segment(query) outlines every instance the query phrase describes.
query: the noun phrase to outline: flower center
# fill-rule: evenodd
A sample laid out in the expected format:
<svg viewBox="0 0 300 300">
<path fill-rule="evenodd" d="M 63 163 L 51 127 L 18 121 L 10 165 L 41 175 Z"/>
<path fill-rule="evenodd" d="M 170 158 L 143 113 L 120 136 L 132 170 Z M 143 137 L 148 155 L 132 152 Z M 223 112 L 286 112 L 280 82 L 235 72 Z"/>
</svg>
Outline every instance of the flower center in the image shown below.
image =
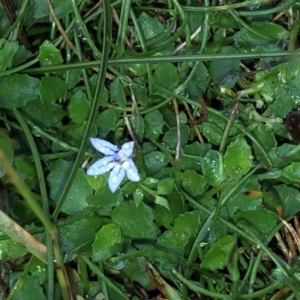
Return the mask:
<svg viewBox="0 0 300 300">
<path fill-rule="evenodd" d="M 117 161 L 119 162 L 123 162 L 127 160 L 128 159 L 126 151 L 125 151 L 122 149 L 118 152 L 117 157 Z"/>
</svg>

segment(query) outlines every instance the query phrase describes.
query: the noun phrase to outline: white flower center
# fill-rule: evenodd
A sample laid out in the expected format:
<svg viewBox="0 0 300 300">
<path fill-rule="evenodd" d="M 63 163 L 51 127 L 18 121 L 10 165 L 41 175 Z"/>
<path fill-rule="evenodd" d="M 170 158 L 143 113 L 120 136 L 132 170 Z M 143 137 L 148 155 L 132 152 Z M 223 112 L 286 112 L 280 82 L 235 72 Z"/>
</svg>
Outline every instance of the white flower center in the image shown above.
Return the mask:
<svg viewBox="0 0 300 300">
<path fill-rule="evenodd" d="M 117 157 L 119 158 L 120 162 L 126 161 L 128 159 L 126 151 L 125 151 L 122 149 L 118 152 Z"/>
</svg>

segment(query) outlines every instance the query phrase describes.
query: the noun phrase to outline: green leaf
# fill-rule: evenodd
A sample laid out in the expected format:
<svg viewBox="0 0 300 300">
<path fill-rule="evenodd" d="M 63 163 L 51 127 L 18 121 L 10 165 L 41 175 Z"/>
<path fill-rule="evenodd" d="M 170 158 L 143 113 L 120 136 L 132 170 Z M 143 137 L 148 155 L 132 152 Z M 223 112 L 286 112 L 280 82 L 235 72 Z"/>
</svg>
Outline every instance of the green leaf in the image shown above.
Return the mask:
<svg viewBox="0 0 300 300">
<path fill-rule="evenodd" d="M 72 215 L 84 210 L 87 206 L 86 198 L 92 194 L 92 190 L 86 180 L 84 171 L 80 168 L 77 172 L 75 179 L 64 204 L 61 211 Z M 53 202 L 56 204 L 65 186 L 67 175 L 68 177 L 74 163 L 63 160 L 60 159 L 50 163 L 50 172 L 47 178 L 48 182 L 50 186 L 50 196 Z"/>
<path fill-rule="evenodd" d="M 223 13 L 221 19 L 219 14 L 213 14 L 211 15 L 210 24 L 214 26 L 220 27 L 222 28 L 218 29 L 218 33 L 221 32 L 224 40 L 225 38 L 223 34 L 224 30 L 222 29 L 230 29 L 228 30 L 239 29 L 241 26 L 241 24 L 236 20 L 228 13 Z M 214 32 L 214 40 L 216 40 L 216 38 L 217 32 Z"/>
<path fill-rule="evenodd" d="M 253 132 L 253 135 L 256 139 L 261 147 L 268 153 L 271 149 L 277 145 L 277 142 L 273 132 L 268 128 L 266 124 L 259 123 Z M 268 166 L 268 162 L 267 162 L 265 157 L 262 153 L 258 146 L 255 144 L 253 144 L 254 156 L 260 161 L 263 166 Z"/>
<path fill-rule="evenodd" d="M 34 19 L 39 19 L 45 17 L 49 15 L 49 8 L 46 2 L 40 1 L 36 1 L 38 2 L 33 2 L 35 3 L 31 6 L 31 10 L 32 10 L 34 15 Z"/>
<path fill-rule="evenodd" d="M 173 190 L 175 186 L 175 182 L 173 178 L 166 178 L 161 180 L 160 180 L 157 187 L 157 191 L 159 195 L 166 195 L 170 194 Z"/>
<path fill-rule="evenodd" d="M 107 181 L 107 175 L 104 175 L 100 176 L 86 176 L 86 179 L 87 181 L 93 189 L 97 192 L 103 188 L 106 185 Z"/>
<path fill-rule="evenodd" d="M 69 90 L 73 89 L 76 85 L 80 83 L 82 74 L 82 70 L 80 69 L 77 69 L 73 70 L 63 71 L 59 72 L 59 76 L 63 79 L 64 79 L 68 86 L 68 90 Z"/>
<path fill-rule="evenodd" d="M 39 92 L 39 80 L 33 77 L 24 74 L 22 75 L 18 74 L 14 74 L 4 78 L 0 83 L 0 108 L 4 108 L 10 110 L 22 107 L 28 102 L 38 98 Z"/>
<path fill-rule="evenodd" d="M 146 267 L 145 261 L 142 257 L 137 257 L 137 258 L 133 260 L 129 260 L 128 262 L 122 271 L 126 274 L 126 276 L 135 282 L 137 282 L 143 287 L 148 290 L 150 290 L 153 286 L 149 276 L 147 272 Z M 131 249 L 128 251 L 136 251 Z M 132 300 L 134 300 L 133 297 Z"/>
<path fill-rule="evenodd" d="M 153 18 L 151 17 L 147 14 L 143 12 L 139 15 L 139 22 L 143 31 L 144 37 L 146 40 L 149 39 L 153 38 L 160 33 L 164 31 L 164 26 L 159 22 L 157 18 Z M 138 38 L 139 34 L 138 36 L 137 32 L 135 36 Z"/>
<path fill-rule="evenodd" d="M 212 245 L 211 244 L 210 248 L 206 254 L 201 264 L 201 268 L 212 270 L 222 269 L 227 265 L 228 265 L 231 254 L 236 244 L 237 240 L 234 236 L 229 235 L 227 236 L 222 238 L 218 241 Z"/>
<path fill-rule="evenodd" d="M 160 205 L 164 207 L 168 210 L 170 210 L 169 203 L 167 199 L 161 196 L 156 196 L 155 199 L 155 204 L 156 204 Z"/>
<path fill-rule="evenodd" d="M 28 270 L 31 275 L 39 281 L 37 282 L 41 285 L 44 284 L 47 280 L 48 275 L 47 272 L 47 266 L 46 262 L 44 265 L 40 260 L 36 259 L 33 259 L 31 263 L 28 267 Z"/>
<path fill-rule="evenodd" d="M 163 153 L 158 151 L 154 151 L 144 156 L 144 161 L 146 169 L 149 175 L 150 175 L 154 174 L 158 172 L 168 164 L 168 161 L 166 155 Z"/>
<path fill-rule="evenodd" d="M 282 176 L 283 176 L 288 179 L 289 182 L 299 183 L 300 169 L 300 162 L 293 162 L 290 164 L 282 170 Z"/>
<path fill-rule="evenodd" d="M 105 211 L 109 212 L 113 209 L 112 208 L 118 205 L 124 201 L 123 195 L 122 194 L 121 189 L 118 189 L 115 193 L 111 193 L 111 192 L 107 184 L 99 190 L 96 194 L 87 198 L 87 202 L 89 205 L 89 207 L 101 208 L 102 213 L 105 209 Z M 104 177 L 105 179 L 105 184 L 107 181 L 108 175 L 103 175 L 98 177 Z M 86 176 L 87 178 L 93 176 Z M 101 182 L 102 184 L 102 180 L 101 178 Z"/>
<path fill-rule="evenodd" d="M 152 177 L 147 177 L 143 182 L 143 184 L 150 188 L 151 189 L 157 189 L 157 184 L 158 186 L 159 179 Z"/>
<path fill-rule="evenodd" d="M 158 241 L 158 245 L 166 249 L 170 252 L 174 253 L 178 255 L 183 256 L 185 252 L 185 248 L 188 244 L 192 238 L 194 238 L 199 227 L 200 223 L 200 218 L 198 213 L 196 211 L 192 212 L 188 212 L 178 216 L 179 217 L 175 220 L 174 229 L 165 231 L 159 238 Z"/>
<path fill-rule="evenodd" d="M 58 77 L 46 76 L 48 77 L 43 77 L 41 80 L 40 89 L 40 93 L 41 101 L 45 103 L 47 102 L 51 102 L 61 99 L 59 98 L 63 98 L 67 90 L 67 85 L 63 80 Z"/>
<path fill-rule="evenodd" d="M 163 64 L 159 64 L 154 73 L 154 79 L 156 84 L 165 88 L 169 90 L 172 90 L 178 85 L 179 81 L 179 77 L 177 72 L 177 68 L 172 64 L 170 63 L 161 63 Z M 155 93 L 164 97 L 168 97 L 168 94 L 167 94 L 163 92 L 156 88 Z"/>
<path fill-rule="evenodd" d="M 193 212 L 188 212 L 179 215 L 175 222 L 173 230 L 178 234 L 183 233 L 188 233 L 189 239 L 195 238 L 199 228 L 200 224 L 200 216 L 198 212 L 196 211 L 191 211 Z"/>
<path fill-rule="evenodd" d="M 0 147 L 4 152 L 7 157 L 7 158 L 11 164 L 12 164 L 14 156 L 14 150 L 17 145 L 16 141 L 12 139 L 6 134 L 2 131 L 0 129 Z M 0 178 L 4 176 L 6 172 L 4 170 L 0 164 Z"/>
<path fill-rule="evenodd" d="M 18 49 L 18 43 L 16 42 L 10 42 L 3 39 L 0 39 L 0 46 L 1 44 L 0 53 L 0 71 L 4 71 L 5 70 L 12 65 L 12 63 L 14 56 Z"/>
<path fill-rule="evenodd" d="M 99 131 L 99 137 L 101 138 L 105 138 L 110 131 L 114 131 L 116 127 L 116 123 L 118 119 L 119 115 L 119 113 L 114 109 L 108 109 L 103 111 L 97 116 L 96 120 L 96 124 Z"/>
<path fill-rule="evenodd" d="M 257 34 L 252 32 L 247 29 L 243 28 L 240 31 L 233 35 L 233 37 L 236 43 L 245 45 L 249 44 L 253 45 L 266 44 L 272 41 L 278 43 L 285 40 L 289 38 L 289 32 L 281 26 L 275 23 L 267 22 L 255 22 L 251 24 L 251 28 L 263 36 L 258 36 Z"/>
<path fill-rule="evenodd" d="M 191 32 L 195 32 L 201 25 L 202 27 L 203 20 L 205 16 L 205 14 L 204 12 L 196 11 L 187 11 L 185 12 L 188 20 L 189 27 L 191 31 Z M 197 34 L 193 40 L 199 42 L 201 42 L 203 38 L 203 36 L 202 29 L 199 34 Z M 213 15 L 213 13 L 211 17 L 210 15 L 210 19 Z M 222 17 L 223 19 L 223 16 Z"/>
<path fill-rule="evenodd" d="M 224 165 L 226 173 L 234 180 L 238 179 L 242 176 L 248 173 L 252 166 L 252 162 L 253 158 L 251 151 L 251 147 L 247 143 L 245 139 L 239 136 L 235 141 L 228 145 L 226 152 L 224 156 Z"/>
<path fill-rule="evenodd" d="M 130 116 L 130 122 L 134 133 L 139 143 L 140 142 L 143 140 L 144 134 L 144 130 L 145 126 L 144 124 L 144 120 L 141 115 Z"/>
<path fill-rule="evenodd" d="M 84 94 L 81 90 L 77 90 L 71 97 L 71 100 L 68 109 L 70 117 L 74 122 L 74 123 L 79 124 L 83 122 L 84 122 L 88 115 L 89 109 L 89 104 L 86 97 L 85 92 Z"/>
<path fill-rule="evenodd" d="M 179 163 L 180 169 L 185 170 L 190 169 L 188 170 L 193 170 L 197 171 L 201 170 L 202 159 L 209 150 L 211 147 L 211 145 L 207 143 L 206 144 L 198 143 L 200 142 L 196 142 L 191 144 L 183 146 L 184 153 L 188 155 L 189 156 L 181 155 L 180 154 Z"/>
<path fill-rule="evenodd" d="M 169 203 L 169 210 L 165 207 L 160 205 L 156 205 L 155 208 L 155 220 L 157 225 L 158 223 L 158 226 L 163 226 L 168 229 L 171 228 L 171 224 L 175 224 L 174 223 L 175 218 L 177 218 L 179 214 L 184 213 L 185 209 L 184 208 L 184 200 L 182 194 L 176 191 L 173 191 L 172 193 L 168 195 Z"/>
<path fill-rule="evenodd" d="M 201 165 L 202 167 L 202 171 L 204 176 L 209 183 L 210 184 L 215 187 L 221 184 L 226 178 L 227 177 L 224 171 L 223 162 L 223 158 L 221 154 L 217 151 L 213 150 L 209 150 L 207 154 L 205 155 Z"/>
<path fill-rule="evenodd" d="M 299 96 L 299 89 L 295 87 L 294 83 L 292 81 L 290 84 L 286 84 L 282 85 L 279 86 L 276 92 L 276 95 L 274 95 L 275 99 L 273 103 L 269 104 L 266 110 L 263 114 L 264 116 L 271 117 L 275 117 L 273 116 L 284 118 L 293 108 L 297 108 L 299 104 L 297 106 L 297 101 L 295 101 Z"/>
<path fill-rule="evenodd" d="M 41 46 L 40 45 L 38 59 L 42 66 L 51 65 L 55 65 L 62 64 L 63 62 L 62 56 L 59 50 L 50 42 L 46 40 L 46 42 L 45 40 Z"/>
<path fill-rule="evenodd" d="M 286 218 L 288 218 L 297 214 L 300 210 L 300 199 L 299 190 L 281 183 L 280 185 L 276 185 L 274 188 L 282 205 L 284 216 Z M 299 183 L 299 178 L 298 181 Z"/>
<path fill-rule="evenodd" d="M 184 249 L 188 241 L 189 236 L 188 233 L 177 234 L 172 230 L 167 230 L 160 235 L 157 241 L 157 246 L 158 246 L 166 251 L 170 252 L 182 257 L 184 254 L 185 249 Z"/>
<path fill-rule="evenodd" d="M 38 125 L 43 128 L 51 127 L 55 125 L 60 121 L 62 120 L 65 115 L 65 113 L 61 105 L 55 104 L 57 103 L 43 103 L 38 99 L 31 101 L 28 103 L 26 105 L 23 109 L 27 114 L 28 118 L 30 119 Z"/>
<path fill-rule="evenodd" d="M 262 234 L 262 237 L 265 238 L 270 234 L 276 225 L 278 221 L 278 215 L 264 208 L 259 208 L 259 209 L 252 211 L 240 211 L 234 216 L 234 220 L 237 222 L 240 220 L 244 221 L 245 220 L 252 224 L 250 225 L 256 228 L 258 233 Z"/>
<path fill-rule="evenodd" d="M 58 19 L 60 19 L 66 16 L 72 12 L 73 12 L 73 7 L 71 2 L 62 0 L 53 0 L 52 3 L 52 4 L 55 9 L 55 14 Z M 51 16 L 50 19 L 51 23 L 53 21 L 50 13 L 49 15 Z"/>
<path fill-rule="evenodd" d="M 192 77 L 188 84 L 189 97 L 193 99 L 196 99 L 196 97 L 202 96 L 205 92 L 207 88 L 209 82 L 209 78 L 207 75 L 208 71 L 204 64 L 201 61 L 195 68 L 195 72 L 194 72 Z"/>
<path fill-rule="evenodd" d="M 72 252 L 93 241 L 97 232 L 100 228 L 102 223 L 100 217 L 94 214 L 80 219 L 81 220 L 76 220 L 70 224 L 61 227 L 59 231 L 59 238 L 61 245 L 61 249 L 66 252 Z M 67 220 L 67 222 L 71 220 Z"/>
<path fill-rule="evenodd" d="M 178 139 L 177 136 L 178 135 L 177 131 L 177 127 L 173 127 L 175 128 L 172 128 L 166 132 L 163 138 L 163 142 L 167 144 L 171 149 L 175 149 L 176 148 L 177 140 Z M 190 127 L 186 125 L 181 125 L 180 128 L 180 141 L 181 147 L 185 145 L 186 145 L 187 142 L 189 137 L 190 131 Z"/>
<path fill-rule="evenodd" d="M 123 241 L 123 237 L 121 231 L 121 229 L 115 224 L 108 224 L 104 226 L 97 232 L 95 240 L 93 243 L 92 247 L 93 251 L 92 255 L 93 261 L 98 261 L 105 260 L 109 258 L 118 252 L 122 250 Z"/>
<path fill-rule="evenodd" d="M 143 64 L 135 63 L 137 64 L 132 64 L 128 65 L 128 69 L 136 76 L 142 76 L 146 74 L 147 74 L 147 65 Z"/>
<path fill-rule="evenodd" d="M 252 178 L 248 180 L 246 184 L 242 187 L 236 190 L 235 194 L 226 202 L 226 205 L 229 216 L 232 217 L 237 211 L 241 210 L 247 212 L 247 211 L 251 211 L 259 209 L 262 205 L 262 197 L 252 197 L 245 195 L 245 192 L 251 190 L 257 190 L 257 191 L 261 190 L 261 187 L 256 178 L 252 177 Z M 227 182 L 226 184 L 222 190 L 225 194 L 229 192 L 233 189 L 236 188 L 236 182 Z"/>
<path fill-rule="evenodd" d="M 22 279 L 22 283 L 23 283 L 20 288 L 21 289 L 18 289 L 14 295 L 14 299 L 23 300 L 31 300 L 33 296 L 33 290 L 35 299 L 43 300 L 47 299 L 43 291 L 43 287 L 40 285 L 38 280 L 36 277 L 26 274 Z M 11 282 L 16 282 L 19 278 L 19 277 L 24 274 L 17 272 L 12 272 L 12 274 L 10 274 L 10 278 Z"/>
<path fill-rule="evenodd" d="M 143 202 L 144 198 L 144 191 L 142 189 L 138 187 L 134 192 L 133 197 L 134 203 L 135 201 L 136 206 L 138 206 Z"/>
<path fill-rule="evenodd" d="M 31 57 L 32 53 L 28 50 L 22 45 L 21 44 L 18 48 L 18 49 L 13 58 L 12 66 L 15 67 L 20 65 L 24 62 Z"/>
<path fill-rule="evenodd" d="M 228 75 L 236 73 L 240 71 L 240 60 L 227 58 L 227 59 L 215 61 L 210 62 L 209 71 L 211 74 L 212 80 L 215 82 L 219 82 L 223 85 L 228 88 L 232 88 L 235 85 L 236 81 L 236 76 L 233 78 Z M 235 54 L 239 52 L 233 47 L 231 46 L 226 46 L 221 49 L 220 54 Z"/>
<path fill-rule="evenodd" d="M 186 170 L 182 175 L 182 187 L 193 196 L 201 195 L 205 190 L 208 185 L 208 183 L 204 176 L 200 175 L 194 171 L 190 170 Z"/>
<path fill-rule="evenodd" d="M 163 133 L 164 121 L 163 116 L 161 112 L 157 110 L 154 111 L 149 113 L 148 112 L 145 116 L 145 131 L 146 137 L 150 139 L 152 141 L 156 141 L 161 134 Z"/>
<path fill-rule="evenodd" d="M 121 83 L 119 78 L 117 78 L 111 83 L 110 88 L 110 94 L 113 101 L 122 108 L 125 108 L 126 106 L 126 98 L 123 87 L 122 83 Z"/>
<path fill-rule="evenodd" d="M 211 123 L 205 122 L 202 126 L 201 124 L 202 132 L 203 134 L 208 141 L 210 143 L 214 145 L 220 145 L 221 139 L 223 135 L 223 131 L 217 126 L 216 125 Z"/>
<path fill-rule="evenodd" d="M 137 207 L 133 201 L 128 201 L 122 203 L 113 210 L 111 215 L 112 221 L 119 225 L 124 235 L 130 238 L 152 238 L 158 235 L 159 230 L 153 222 L 154 218 L 154 211 L 149 207 L 143 203 L 142 203 Z"/>
<path fill-rule="evenodd" d="M 264 150 L 268 152 L 271 148 L 276 146 L 277 144 L 276 138 L 275 138 L 274 134 L 266 124 L 259 123 L 255 128 L 255 131 L 253 131 L 253 135 L 261 145 L 264 149 Z"/>
<path fill-rule="evenodd" d="M 36 170 L 34 163 L 32 161 L 24 160 L 24 158 L 18 156 L 14 158 L 14 165 L 16 169 L 17 170 L 24 181 L 29 188 L 34 189 L 34 188 L 36 184 L 37 177 Z"/>
<path fill-rule="evenodd" d="M 0 257 L 1 261 L 7 261 L 15 259 L 23 256 L 27 254 L 28 252 L 23 246 L 17 243 L 13 240 L 12 239 L 8 239 L 6 240 L 2 240 L 0 244 Z"/>
</svg>

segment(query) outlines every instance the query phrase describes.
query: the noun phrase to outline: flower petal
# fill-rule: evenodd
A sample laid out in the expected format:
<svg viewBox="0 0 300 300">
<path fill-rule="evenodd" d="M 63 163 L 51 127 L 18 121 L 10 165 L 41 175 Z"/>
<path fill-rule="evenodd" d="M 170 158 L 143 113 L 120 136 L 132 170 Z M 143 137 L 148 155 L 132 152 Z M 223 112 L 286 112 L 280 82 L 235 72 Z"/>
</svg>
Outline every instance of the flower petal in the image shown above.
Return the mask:
<svg viewBox="0 0 300 300">
<path fill-rule="evenodd" d="M 98 160 L 88 168 L 87 173 L 87 175 L 92 175 L 94 176 L 101 175 L 111 170 L 111 169 L 118 163 L 114 162 L 114 156 L 108 156 Z"/>
<path fill-rule="evenodd" d="M 116 164 L 111 172 L 108 180 L 108 184 L 110 189 L 112 193 L 114 193 L 120 185 L 125 175 L 125 169 L 120 166 L 122 165 Z"/>
<path fill-rule="evenodd" d="M 138 173 L 138 169 L 136 168 L 135 164 L 132 159 L 129 159 L 123 163 L 122 166 L 126 171 L 126 176 L 127 174 L 128 179 L 134 182 L 136 182 L 140 181 L 140 177 Z"/>
<path fill-rule="evenodd" d="M 94 148 L 105 155 L 112 155 L 116 154 L 119 150 L 120 149 L 116 146 L 102 139 L 94 138 L 90 138 L 90 140 Z"/>
<path fill-rule="evenodd" d="M 131 157 L 133 153 L 134 146 L 134 142 L 132 140 L 131 142 L 127 142 L 122 145 L 121 150 L 126 153 L 126 158 L 131 158 Z"/>
</svg>

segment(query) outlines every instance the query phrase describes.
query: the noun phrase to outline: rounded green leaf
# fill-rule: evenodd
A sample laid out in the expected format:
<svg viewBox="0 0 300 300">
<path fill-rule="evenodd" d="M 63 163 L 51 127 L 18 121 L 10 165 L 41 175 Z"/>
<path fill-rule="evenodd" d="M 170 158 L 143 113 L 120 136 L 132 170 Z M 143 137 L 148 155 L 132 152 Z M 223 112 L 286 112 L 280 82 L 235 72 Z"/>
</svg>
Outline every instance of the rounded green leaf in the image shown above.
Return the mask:
<svg viewBox="0 0 300 300">
<path fill-rule="evenodd" d="M 138 206 L 143 202 L 144 196 L 144 191 L 140 188 L 138 187 L 134 192 L 133 197 L 134 203 L 135 201 L 136 206 Z"/>
<path fill-rule="evenodd" d="M 274 188 L 276 191 L 282 205 L 283 210 L 285 218 L 288 218 L 296 214 L 300 211 L 300 197 L 299 190 L 281 183 L 280 185 L 275 186 Z M 299 178 L 298 181 L 299 183 Z"/>
<path fill-rule="evenodd" d="M 204 191 L 205 189 L 208 185 L 208 183 L 204 176 L 200 175 L 194 171 L 190 170 L 186 170 L 182 175 L 182 187 L 193 196 L 201 195 Z"/>
<path fill-rule="evenodd" d="M 39 279 L 34 276 L 31 276 L 27 274 L 22 278 L 22 283 L 23 283 L 20 288 L 16 291 L 14 295 L 14 299 L 27 300 L 29 300 L 33 298 L 33 290 L 34 292 L 34 298 L 37 299 L 42 300 L 46 300 L 47 298 L 44 293 L 43 287 L 40 284 Z M 9 276 L 9 280 L 16 283 L 20 276 L 20 272 L 12 272 Z"/>
<path fill-rule="evenodd" d="M 153 18 L 151 17 L 146 13 L 142 12 L 139 16 L 139 21 L 143 30 L 144 35 L 145 39 L 149 39 L 154 37 L 160 33 L 164 31 L 164 27 L 159 21 L 157 18 Z M 136 34 L 137 38 L 139 35 L 140 34 Z"/>
<path fill-rule="evenodd" d="M 235 141 L 228 145 L 226 152 L 224 156 L 224 167 L 227 174 L 233 179 L 238 179 L 242 176 L 246 174 L 251 169 L 252 165 L 253 158 L 251 148 L 247 143 L 245 139 L 239 136 Z"/>
<path fill-rule="evenodd" d="M 118 112 L 114 109 L 109 109 L 102 111 L 97 117 L 96 122 L 99 134 L 99 137 L 102 138 L 106 137 L 109 132 L 115 130 L 116 124 L 117 121 L 119 116 Z"/>
<path fill-rule="evenodd" d="M 223 162 L 223 158 L 221 154 L 217 151 L 213 150 L 210 150 L 204 157 L 204 158 L 201 165 L 203 174 L 207 180 L 211 185 L 215 187 L 221 184 L 226 178 L 227 177 L 224 171 Z"/>
<path fill-rule="evenodd" d="M 93 241 L 97 232 L 100 228 L 102 224 L 100 217 L 94 214 L 72 222 L 71 224 L 66 224 L 60 228 L 59 233 L 59 238 L 61 245 L 62 251 L 67 252 L 71 252 L 82 247 L 83 246 Z"/>
<path fill-rule="evenodd" d="M 299 183 L 300 173 L 300 162 L 293 162 L 283 169 L 282 174 L 289 182 Z"/>
<path fill-rule="evenodd" d="M 267 209 L 263 208 L 259 208 L 259 209 L 251 211 L 240 211 L 234 215 L 235 222 L 236 221 L 242 220 L 242 221 L 246 220 L 250 223 L 251 226 L 255 227 L 257 232 L 260 233 L 263 238 L 267 237 L 274 229 L 278 221 L 278 215 L 273 212 Z"/>
<path fill-rule="evenodd" d="M 145 133 L 148 138 L 153 141 L 156 141 L 160 134 L 162 134 L 163 130 L 164 122 L 163 116 L 161 112 L 157 110 L 154 111 L 149 113 L 148 112 L 145 116 Z"/>
<path fill-rule="evenodd" d="M 169 63 L 161 63 L 163 64 L 159 64 L 155 71 L 154 75 L 155 81 L 157 84 L 167 89 L 171 90 L 177 86 L 179 81 L 178 72 L 177 74 L 177 69 L 173 64 Z"/>
<path fill-rule="evenodd" d="M 200 127 L 202 127 L 202 131 L 203 135 L 207 138 L 208 142 L 215 145 L 220 145 L 221 139 L 223 135 L 223 131 L 218 127 L 214 124 L 206 122 Z"/>
<path fill-rule="evenodd" d="M 55 103 L 48 102 L 44 103 L 42 103 L 40 99 L 36 99 L 32 101 L 26 104 L 26 105 L 23 109 L 27 114 L 29 118 L 38 123 L 42 128 L 47 127 L 51 127 L 55 125 L 60 121 L 62 120 L 65 115 L 65 113 L 61 105 L 59 105 Z"/>
<path fill-rule="evenodd" d="M 154 151 L 144 156 L 144 161 L 146 169 L 149 174 L 150 175 L 158 172 L 169 163 L 168 162 L 166 155 L 163 153 L 158 151 Z"/>
<path fill-rule="evenodd" d="M 124 91 L 123 86 L 119 78 L 117 78 L 111 83 L 110 88 L 110 94 L 113 101 L 122 108 L 125 108 L 126 106 L 126 97 Z"/>
<path fill-rule="evenodd" d="M 6 77 L 0 82 L 0 108 L 10 109 L 10 110 L 18 108 L 25 106 L 26 103 L 30 101 L 38 98 L 39 90 L 39 79 L 23 74 L 22 75 L 18 74 L 13 74 Z"/>
<path fill-rule="evenodd" d="M 211 270 L 223 269 L 229 262 L 230 256 L 236 244 L 237 239 L 233 236 L 228 235 L 222 238 L 218 241 L 212 245 L 206 254 L 201 264 L 201 268 L 203 268 Z"/>
<path fill-rule="evenodd" d="M 289 38 L 289 32 L 281 26 L 273 22 L 253 22 L 250 27 L 256 32 L 252 32 L 247 29 L 243 28 L 237 33 L 233 37 L 235 41 L 239 44 L 247 44 L 258 45 L 264 43 L 274 41 L 272 42 L 279 43 Z M 262 36 L 257 35 L 261 34 Z"/>
<path fill-rule="evenodd" d="M 162 195 L 166 195 L 170 194 L 173 190 L 175 185 L 175 182 L 173 178 L 166 178 L 159 181 L 157 188 L 157 190 L 158 194 Z"/>
<path fill-rule="evenodd" d="M 47 76 L 48 77 L 44 77 L 41 79 L 40 92 L 41 101 L 45 103 L 46 102 L 52 102 L 58 100 L 64 96 L 67 90 L 67 84 L 61 79 L 59 77 Z"/>
<path fill-rule="evenodd" d="M 177 144 L 178 136 L 178 132 L 177 127 L 174 127 L 172 128 L 166 132 L 163 138 L 163 142 L 167 144 L 171 149 L 175 149 Z M 186 125 L 182 125 L 181 127 L 180 125 L 180 142 L 181 146 L 187 145 L 186 144 L 187 142 L 189 137 L 190 131 L 190 127 Z"/>
<path fill-rule="evenodd" d="M 164 207 L 168 210 L 170 210 L 169 203 L 169 201 L 165 198 L 160 196 L 156 196 L 155 199 L 155 204 L 156 204 L 160 205 Z"/>
<path fill-rule="evenodd" d="M 215 82 L 222 82 L 222 84 L 228 88 L 230 88 L 234 86 L 236 81 L 237 76 L 233 77 L 229 76 L 228 75 L 239 72 L 240 68 L 240 61 L 241 60 L 228 58 L 223 60 L 213 61 L 210 63 L 209 70 L 211 74 L 212 80 Z M 226 46 L 221 49 L 220 53 L 225 54 L 234 54 L 238 52 L 234 47 L 230 46 Z"/>
<path fill-rule="evenodd" d="M 79 124 L 83 122 L 86 118 L 88 114 L 89 110 L 89 104 L 86 97 L 85 93 L 80 90 L 78 90 L 71 96 L 71 100 L 68 109 L 70 117 L 74 122 L 74 123 Z"/>
<path fill-rule="evenodd" d="M 45 40 L 41 46 L 40 45 L 38 59 L 42 66 L 43 65 L 54 65 L 61 64 L 63 61 L 62 56 L 60 52 L 51 42 L 46 40 L 46 42 Z"/>
<path fill-rule="evenodd" d="M 140 115 L 135 115 L 137 116 L 131 116 L 130 118 L 130 122 L 134 133 L 138 142 L 141 142 L 143 140 L 144 136 L 144 128 L 145 128 L 143 116 L 142 118 Z"/>
<path fill-rule="evenodd" d="M 207 86 L 209 82 L 209 78 L 207 75 L 207 69 L 204 64 L 201 62 L 195 67 L 195 71 L 191 79 L 188 83 L 188 89 L 190 97 L 191 98 L 195 98 L 201 96 L 206 90 Z"/>
<path fill-rule="evenodd" d="M 14 56 L 18 49 L 18 43 L 16 42 L 10 42 L 3 39 L 0 39 L 0 46 L 1 44 L 0 53 L 0 71 L 4 71 L 7 67 L 11 66 L 13 59 Z"/>
<path fill-rule="evenodd" d="M 92 190 L 85 178 L 85 174 L 83 170 L 79 169 L 76 174 L 75 179 L 72 186 L 62 207 L 61 211 L 70 214 L 74 214 L 88 207 L 86 200 L 86 198 L 92 194 Z M 54 162 L 50 163 L 50 172 L 47 178 L 50 188 L 50 196 L 53 202 L 56 204 L 65 186 L 66 179 L 73 165 L 73 163 L 61 159 Z"/>
<path fill-rule="evenodd" d="M 6 156 L 10 163 L 14 162 L 13 161 L 14 155 L 14 150 L 17 144 L 17 142 L 9 137 L 9 136 L 2 131 L 0 131 L 0 146 L 1 148 L 4 152 Z M 0 164 L 0 178 L 4 176 L 5 175 L 5 171 Z"/>
<path fill-rule="evenodd" d="M 131 238 L 140 238 L 145 237 L 143 238 L 149 237 L 153 238 L 153 233 L 158 235 L 158 229 L 153 222 L 154 218 L 154 211 L 150 207 L 143 203 L 142 203 L 137 207 L 133 201 L 128 201 L 122 203 L 113 210 L 111 215 L 112 221 L 119 225 L 121 229 L 123 234 Z"/>
<path fill-rule="evenodd" d="M 152 177 L 147 177 L 143 182 L 143 184 L 150 188 L 151 189 L 156 189 L 159 182 L 159 179 Z"/>
<path fill-rule="evenodd" d="M 100 229 L 96 235 L 95 241 L 93 243 L 92 248 L 93 250 L 92 255 L 93 261 L 98 261 L 105 260 L 109 258 L 118 252 L 122 250 L 123 241 L 123 237 L 121 231 L 121 229 L 115 224 L 107 224 Z"/>
</svg>

